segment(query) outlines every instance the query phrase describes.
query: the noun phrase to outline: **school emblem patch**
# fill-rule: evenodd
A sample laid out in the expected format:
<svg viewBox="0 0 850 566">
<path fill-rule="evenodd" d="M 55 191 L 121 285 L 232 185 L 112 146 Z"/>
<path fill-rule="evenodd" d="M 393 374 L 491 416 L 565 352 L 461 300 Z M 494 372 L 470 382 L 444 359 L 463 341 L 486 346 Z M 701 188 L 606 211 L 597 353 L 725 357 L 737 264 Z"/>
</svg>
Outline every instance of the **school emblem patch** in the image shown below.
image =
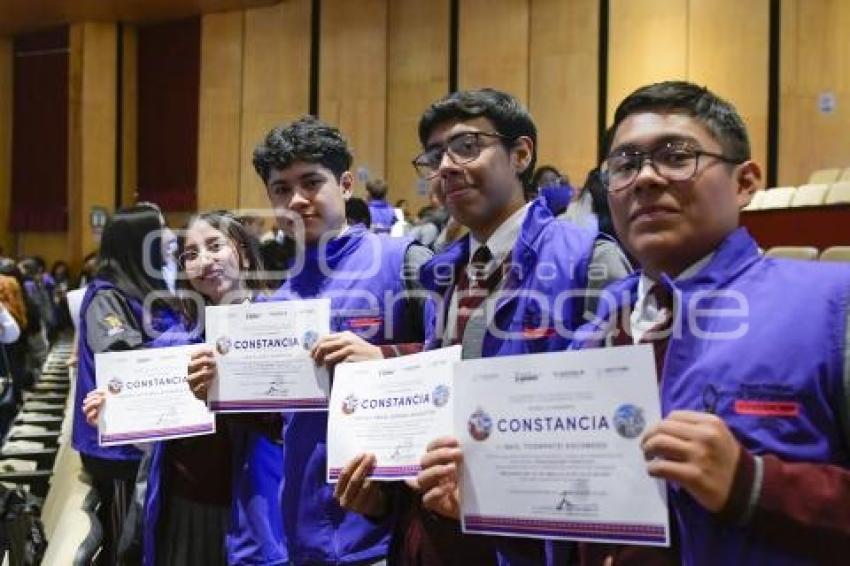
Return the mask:
<svg viewBox="0 0 850 566">
<path fill-rule="evenodd" d="M 107 336 L 113 336 L 120 333 L 124 332 L 124 326 L 123 322 L 117 315 L 113 314 L 108 314 L 103 318 L 103 322 L 107 329 Z"/>
</svg>

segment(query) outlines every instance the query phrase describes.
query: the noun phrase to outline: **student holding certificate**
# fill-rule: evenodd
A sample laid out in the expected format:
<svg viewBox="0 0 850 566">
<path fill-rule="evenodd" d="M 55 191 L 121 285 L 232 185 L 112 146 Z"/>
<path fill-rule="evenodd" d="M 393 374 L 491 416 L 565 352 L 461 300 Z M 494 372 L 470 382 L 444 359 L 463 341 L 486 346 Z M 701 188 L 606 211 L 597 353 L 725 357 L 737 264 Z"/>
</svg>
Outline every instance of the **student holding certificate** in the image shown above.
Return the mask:
<svg viewBox="0 0 850 566">
<path fill-rule="evenodd" d="M 843 265 L 764 258 L 750 234 L 739 225 L 739 215 L 761 184 L 761 168 L 752 158 L 745 124 L 732 105 L 702 86 L 673 81 L 645 86 L 628 95 L 616 110 L 606 157 L 601 167 L 616 230 L 624 245 L 642 265 L 642 271 L 609 288 L 611 297 L 598 312 L 602 324 L 588 327 L 584 348 L 644 342 L 654 345 L 659 376 L 663 421 L 643 435 L 642 444 L 650 476 L 667 480 L 672 529 L 680 534 L 669 548 L 599 545 L 581 545 L 581 564 L 772 564 L 831 564 L 845 561 L 850 544 L 850 435 L 848 427 L 848 304 L 850 300 L 850 269 Z"/>
<path fill-rule="evenodd" d="M 216 434 L 155 443 L 152 453 L 144 509 L 144 565 L 167 564 L 197 565 L 258 564 L 279 565 L 288 563 L 278 502 L 281 474 L 282 449 L 279 442 L 280 418 L 219 416 Z M 203 343 L 203 329 L 198 327 L 200 311 L 204 304 L 219 305 L 250 300 L 264 290 L 262 267 L 255 242 L 232 214 L 224 212 L 210 212 L 193 217 L 179 241 L 179 256 L 182 269 L 176 285 L 183 298 L 184 323 L 168 330 L 152 343 L 153 347 Z M 189 385 L 198 398 L 205 399 L 208 382 L 204 377 L 212 354 L 206 346 L 199 346 L 190 363 Z M 95 421 L 105 398 L 102 394 L 92 394 L 85 400 L 89 418 Z"/>
<path fill-rule="evenodd" d="M 254 165 L 265 184 L 280 227 L 295 240 L 302 262 L 294 262 L 290 278 L 274 294 L 271 300 L 331 299 L 331 334 L 321 338 L 312 351 L 316 362 L 331 367 L 340 362 L 379 358 L 393 350 L 392 344 L 422 342 L 422 304 L 410 294 L 418 289 L 417 269 L 431 254 L 405 238 L 392 238 L 371 233 L 363 226 L 346 224 L 345 203 L 353 188 L 352 157 L 346 141 L 337 129 L 309 116 L 272 130 L 254 152 Z M 326 413 L 306 412 L 292 414 L 285 430 L 285 485 L 282 502 L 291 560 L 297 564 L 368 564 L 382 561 L 386 554 L 394 515 L 386 514 L 375 521 L 341 509 L 335 500 L 333 486 L 326 482 Z"/>
<path fill-rule="evenodd" d="M 86 421 L 83 411 L 83 398 L 96 388 L 94 353 L 138 348 L 151 339 L 143 322 L 143 302 L 148 295 L 154 293 L 168 294 L 164 282 L 153 275 L 162 265 L 162 251 L 158 236 L 164 228 L 164 220 L 159 210 L 150 204 L 137 206 L 116 212 L 104 228 L 94 279 L 89 284 L 81 305 L 78 350 L 79 359 L 75 395 L 72 446 L 80 453 L 84 468 L 93 478 L 95 487 L 101 496 L 101 523 L 104 527 L 103 551 L 113 564 L 118 562 L 118 541 L 123 528 L 124 519 L 132 494 L 141 452 L 133 446 L 99 447 L 97 429 Z M 165 310 L 164 301 L 154 301 L 154 305 Z"/>
<path fill-rule="evenodd" d="M 464 359 L 563 350 L 570 344 L 570 332 L 582 322 L 584 288 L 601 286 L 608 280 L 625 274 L 622 262 L 608 263 L 604 259 L 618 255 L 604 253 L 616 244 L 597 239 L 597 232 L 556 220 L 557 203 L 546 194 L 526 205 L 523 188 L 529 183 L 536 158 L 536 127 L 528 112 L 514 97 L 500 91 L 487 89 L 454 93 L 432 104 L 420 118 L 419 137 L 424 151 L 413 161 L 418 173 L 445 204 L 451 216 L 469 228 L 470 233 L 437 255 L 422 268 L 423 285 L 439 300 L 430 301 L 426 320 L 427 348 L 462 345 Z M 452 498 L 443 496 L 443 490 L 457 478 L 453 475 L 459 450 L 455 441 L 439 439 L 422 461 L 417 490 L 406 490 L 403 515 L 394 535 L 391 562 L 408 565 L 471 564 L 540 564 L 545 558 L 543 541 L 463 535 Z M 371 499 L 352 481 L 343 497 L 354 501 Z M 587 275 L 590 262 L 603 266 L 605 277 L 593 280 Z"/>
</svg>

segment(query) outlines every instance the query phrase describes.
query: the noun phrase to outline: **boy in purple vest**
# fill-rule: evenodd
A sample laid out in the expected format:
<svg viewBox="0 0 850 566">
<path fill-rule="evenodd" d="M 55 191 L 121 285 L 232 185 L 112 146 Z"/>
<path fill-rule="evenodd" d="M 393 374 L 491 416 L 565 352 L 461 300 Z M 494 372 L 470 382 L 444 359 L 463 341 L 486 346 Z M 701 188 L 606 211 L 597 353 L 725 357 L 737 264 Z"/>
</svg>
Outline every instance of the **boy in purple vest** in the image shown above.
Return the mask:
<svg viewBox="0 0 850 566">
<path fill-rule="evenodd" d="M 285 282 L 268 300 L 331 299 L 331 334 L 320 339 L 311 352 L 316 362 L 332 368 L 337 363 L 377 358 L 421 349 L 423 300 L 416 274 L 431 254 L 426 248 L 412 244 L 411 239 L 375 235 L 359 224 L 351 226 L 346 223 L 345 202 L 352 190 L 351 155 L 347 142 L 337 129 L 309 115 L 271 130 L 254 152 L 253 164 L 264 182 L 280 228 L 295 241 L 297 252 Z M 342 509 L 334 498 L 334 488 L 325 481 L 327 412 L 290 413 L 284 432 L 284 480 L 281 498 L 289 557 L 295 565 L 361 565 L 383 562 L 396 515 L 387 512 L 374 520 Z M 192 373 L 209 366 L 208 379 L 214 375 L 214 359 L 210 356 L 193 360 Z"/>
<path fill-rule="evenodd" d="M 368 204 L 371 222 L 370 228 L 372 232 L 386 234 L 390 233 L 392 227 L 397 221 L 394 208 L 386 201 L 386 196 L 388 191 L 388 187 L 386 182 L 380 179 L 371 179 L 366 184 L 366 190 L 368 194 Z"/>
<path fill-rule="evenodd" d="M 686 82 L 665 82 L 641 88 L 629 95 L 617 108 L 602 169 L 614 224 L 622 243 L 642 265 L 642 271 L 608 288 L 613 301 L 603 301 L 597 315 L 605 323 L 582 328 L 581 347 L 651 342 L 656 354 L 663 420 L 645 432 L 642 443 L 650 476 L 667 480 L 673 537 L 670 549 L 586 544 L 579 547 L 580 564 L 811 564 L 844 561 L 850 548 L 850 472 L 848 320 L 850 295 L 850 269 L 842 265 L 763 258 L 754 239 L 739 224 L 739 213 L 759 187 L 762 170 L 751 158 L 746 128 L 733 106 L 706 89 Z"/>
<path fill-rule="evenodd" d="M 536 161 L 536 127 L 529 113 L 512 95 L 492 89 L 459 91 L 433 103 L 423 114 L 418 129 L 423 152 L 413 161 L 417 170 L 456 220 L 469 228 L 469 232 L 422 267 L 422 284 L 439 299 L 428 303 L 429 315 L 426 319 L 426 349 L 462 344 L 464 358 L 490 357 L 565 349 L 569 346 L 572 332 L 580 325 L 586 305 L 580 291 L 626 275 L 629 268 L 613 241 L 597 238 L 597 233 L 554 218 L 569 202 L 552 200 L 547 193 L 528 205 L 523 197 Z M 485 564 L 511 565 L 540 564 L 546 560 L 546 549 L 542 540 L 464 535 L 457 520 L 457 505 L 435 493 L 454 480 L 455 457 L 460 455 L 455 439 L 436 439 L 422 463 L 427 467 L 419 477 L 423 491 L 403 489 L 396 500 L 403 509 L 394 537 L 389 563 L 410 566 Z M 372 460 L 364 458 L 349 484 L 355 487 L 341 490 L 341 501 L 369 501 L 376 488 L 363 479 Z M 369 507 L 346 503 L 352 509 Z"/>
</svg>

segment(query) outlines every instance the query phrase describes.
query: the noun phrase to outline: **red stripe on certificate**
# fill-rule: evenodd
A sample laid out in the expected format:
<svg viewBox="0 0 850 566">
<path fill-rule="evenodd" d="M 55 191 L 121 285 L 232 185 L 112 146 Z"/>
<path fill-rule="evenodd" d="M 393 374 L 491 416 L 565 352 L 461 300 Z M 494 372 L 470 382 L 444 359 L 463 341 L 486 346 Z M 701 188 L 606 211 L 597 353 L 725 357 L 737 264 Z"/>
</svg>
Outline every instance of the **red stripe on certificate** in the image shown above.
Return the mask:
<svg viewBox="0 0 850 566">
<path fill-rule="evenodd" d="M 747 400 L 736 400 L 734 406 L 736 413 L 740 415 L 767 416 L 794 417 L 798 416 L 800 412 L 800 406 L 798 402 L 788 401 L 769 401 Z"/>
</svg>

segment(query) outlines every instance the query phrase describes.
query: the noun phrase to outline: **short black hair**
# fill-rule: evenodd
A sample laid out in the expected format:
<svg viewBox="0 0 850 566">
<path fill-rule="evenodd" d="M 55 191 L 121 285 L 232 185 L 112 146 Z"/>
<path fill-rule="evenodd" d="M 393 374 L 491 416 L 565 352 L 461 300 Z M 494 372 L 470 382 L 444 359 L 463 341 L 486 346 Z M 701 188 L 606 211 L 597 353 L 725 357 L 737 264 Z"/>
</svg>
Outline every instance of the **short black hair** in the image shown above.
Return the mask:
<svg viewBox="0 0 850 566">
<path fill-rule="evenodd" d="M 484 89 L 460 91 L 452 93 L 432 104 L 423 114 L 420 120 L 418 130 L 420 142 L 424 148 L 433 130 L 439 125 L 451 120 L 466 121 L 481 117 L 489 119 L 495 127 L 497 132 L 507 138 L 501 141 L 507 150 L 513 147 L 515 140 L 523 135 L 532 139 L 532 151 L 531 160 L 525 170 L 520 173 L 519 177 L 524 187 L 529 186 L 536 162 L 537 148 L 537 130 L 530 113 L 514 96 L 498 90 L 486 88 Z"/>
<path fill-rule="evenodd" d="M 682 114 L 693 117 L 704 125 L 721 146 L 726 156 L 731 159 L 742 162 L 750 159 L 751 151 L 746 126 L 734 106 L 710 91 L 706 88 L 686 81 L 667 81 L 641 87 L 627 96 L 619 105 L 616 110 L 613 124 L 608 132 L 606 143 L 606 153 L 610 152 L 612 141 L 620 124 L 631 115 L 644 112 L 658 112 Z"/>
<path fill-rule="evenodd" d="M 371 228 L 371 216 L 368 204 L 360 198 L 352 197 L 345 202 L 345 215 L 348 223 L 353 224 L 362 224 L 367 228 Z"/>
<path fill-rule="evenodd" d="M 338 180 L 342 174 L 350 169 L 353 158 L 347 142 L 338 129 L 308 114 L 288 124 L 284 124 L 272 129 L 255 149 L 253 153 L 253 164 L 256 171 L 267 185 L 272 169 L 285 169 L 298 161 L 320 164 L 330 170 Z"/>
<path fill-rule="evenodd" d="M 365 185 L 366 190 L 372 199 L 381 199 L 385 198 L 388 191 L 388 185 L 383 179 L 370 179 Z"/>
</svg>

